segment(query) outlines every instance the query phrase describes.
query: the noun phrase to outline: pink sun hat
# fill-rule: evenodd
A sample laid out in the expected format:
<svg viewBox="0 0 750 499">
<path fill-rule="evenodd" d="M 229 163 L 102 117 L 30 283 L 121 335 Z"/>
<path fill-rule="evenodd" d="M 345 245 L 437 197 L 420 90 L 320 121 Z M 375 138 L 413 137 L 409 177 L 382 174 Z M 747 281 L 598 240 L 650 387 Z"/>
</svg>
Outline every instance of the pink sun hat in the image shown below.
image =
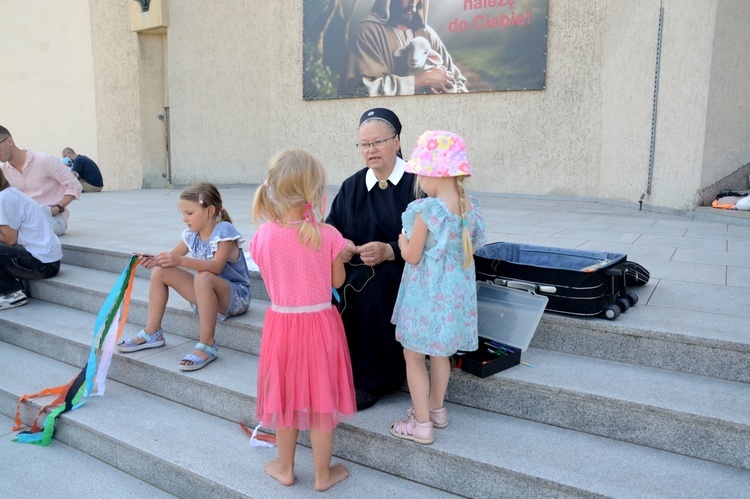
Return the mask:
<svg viewBox="0 0 750 499">
<path fill-rule="evenodd" d="M 447 177 L 470 176 L 471 172 L 466 153 L 466 144 L 462 137 L 449 131 L 431 130 L 423 133 L 419 138 L 412 154 L 405 168 L 406 172 L 429 177 Z"/>
</svg>

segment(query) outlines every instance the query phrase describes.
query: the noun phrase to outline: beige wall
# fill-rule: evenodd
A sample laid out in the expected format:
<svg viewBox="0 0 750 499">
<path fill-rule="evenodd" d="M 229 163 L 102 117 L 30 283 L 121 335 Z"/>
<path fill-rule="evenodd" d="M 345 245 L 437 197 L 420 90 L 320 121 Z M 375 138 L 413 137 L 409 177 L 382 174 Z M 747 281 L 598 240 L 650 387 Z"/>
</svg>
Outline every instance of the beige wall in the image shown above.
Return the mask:
<svg viewBox="0 0 750 499">
<path fill-rule="evenodd" d="M 298 28 L 281 35 L 269 25 L 270 13 L 278 2 L 263 3 L 268 8 L 259 8 L 259 3 L 242 0 L 226 0 L 209 4 L 201 0 L 170 1 L 169 51 L 168 62 L 171 127 L 171 152 L 174 184 L 184 185 L 208 179 L 218 184 L 257 182 L 261 177 L 258 170 L 265 162 L 278 140 L 277 131 L 279 127 L 271 110 L 283 106 L 293 107 L 300 99 L 301 89 L 281 97 L 286 104 L 271 103 L 273 97 L 286 89 L 287 82 L 279 81 L 292 77 L 292 73 L 299 73 L 300 64 L 282 58 L 280 45 L 286 37 L 297 37 Z M 290 12 L 285 21 L 290 22 L 296 17 Z"/>
<path fill-rule="evenodd" d="M 170 96 L 172 100 L 172 150 L 176 183 L 190 183 L 209 174 L 216 182 L 260 183 L 270 155 L 283 148 L 303 147 L 318 155 L 329 168 L 329 183 L 339 183 L 361 165 L 354 143 L 359 115 L 369 107 L 386 106 L 394 110 L 404 122 L 403 141 L 407 155 L 421 131 L 431 128 L 448 128 L 466 136 L 475 173 L 472 188 L 486 192 L 570 196 L 636 202 L 647 187 L 659 2 L 652 0 L 616 2 L 550 0 L 547 83 L 545 91 L 485 93 L 456 96 L 426 96 L 307 102 L 302 100 L 302 4 L 291 0 L 272 2 L 267 11 L 257 11 L 240 1 L 222 3 L 196 17 L 199 0 L 170 3 Z M 688 2 L 665 1 L 659 108 L 652 190 L 645 203 L 676 208 L 693 207 L 700 186 L 705 152 L 717 143 L 706 131 L 705 116 L 721 106 L 717 99 L 709 102 L 709 83 L 718 80 L 741 80 L 732 57 L 720 64 L 713 60 L 715 13 L 738 8 L 711 0 Z M 724 155 L 722 166 L 731 172 L 749 160 L 744 144 L 735 156 Z M 748 35 L 734 26 L 727 35 L 741 47 Z M 743 138 L 736 133 L 727 138 L 736 148 Z M 714 121 L 723 123 L 728 111 L 720 111 Z M 225 51 L 233 56 L 224 59 L 211 56 Z M 723 95 L 724 103 L 744 94 Z M 734 110 L 734 122 L 742 119 L 735 106 Z"/>
<path fill-rule="evenodd" d="M 330 184 L 338 184 L 362 165 L 354 145 L 360 113 L 374 106 L 390 107 L 402 118 L 404 153 L 409 154 L 420 132 L 432 128 L 450 129 L 465 136 L 475 174 L 470 188 L 481 192 L 578 197 L 636 203 L 647 186 L 657 31 L 660 3 L 665 9 L 653 184 L 645 204 L 682 209 L 696 205 L 696 191 L 750 162 L 750 125 L 748 121 L 750 57 L 750 34 L 745 0 L 626 0 L 614 2 L 550 0 L 546 90 L 537 91 L 313 101 L 302 100 L 302 1 L 286 0 L 272 2 L 181 0 L 168 2 L 167 46 L 161 35 L 132 33 L 129 16 L 132 1 L 111 3 L 89 0 L 91 28 L 75 31 L 83 40 L 69 41 L 89 86 L 70 86 L 78 102 L 97 103 L 86 130 L 97 130 L 83 150 L 97 149 L 109 189 L 159 186 L 164 170 L 163 123 L 158 121 L 159 107 L 169 101 L 173 185 L 185 185 L 204 179 L 220 184 L 262 182 L 270 155 L 285 148 L 305 148 L 318 155 L 328 168 Z M 81 22 L 88 14 L 85 1 L 68 2 L 65 9 L 51 0 L 31 2 L 37 9 L 0 0 L 1 7 L 25 19 L 44 18 L 49 29 L 62 18 Z M 21 83 L 2 78 L 0 88 L 27 100 L 34 95 L 36 109 L 61 107 L 58 87 L 29 74 Z M 32 134 L 35 121 L 22 116 L 22 105 L 1 114 L 16 120 L 23 134 Z M 54 125 L 20 140 L 55 144 Z M 27 60 L 31 47 L 15 58 Z"/>
<path fill-rule="evenodd" d="M 100 154 L 98 164 L 102 170 L 106 189 L 132 189 L 142 187 L 143 165 L 140 114 L 139 71 L 139 51 L 137 35 L 130 31 L 129 2 L 102 2 L 98 0 L 89 0 L 92 22 L 92 40 L 96 81 L 95 90 L 98 121 L 97 131 Z"/>
<path fill-rule="evenodd" d="M 699 188 L 705 138 L 705 119 L 708 106 L 708 88 L 710 75 L 711 41 L 715 19 L 715 0 L 707 0 L 684 3 L 678 0 L 673 0 L 665 3 L 658 113 L 652 202 L 657 205 L 682 209 L 691 207 L 698 201 L 697 192 Z"/>
<path fill-rule="evenodd" d="M 48 0 L 24 1 L 0 0 L 0 17 L 2 24 L 0 31 L 0 46 L 2 50 L 0 70 L 0 123 L 11 131 L 19 147 L 43 151 L 56 156 L 61 156 L 62 149 L 67 146 L 98 161 L 97 126 L 97 115 L 95 107 L 91 28 L 88 0 L 70 0 L 63 2 Z"/>
<path fill-rule="evenodd" d="M 750 6 L 746 0 L 718 0 L 711 64 L 703 164 L 702 185 L 709 185 L 737 170 L 737 166 L 750 163 L 750 38 L 749 32 L 750 22 Z"/>
</svg>

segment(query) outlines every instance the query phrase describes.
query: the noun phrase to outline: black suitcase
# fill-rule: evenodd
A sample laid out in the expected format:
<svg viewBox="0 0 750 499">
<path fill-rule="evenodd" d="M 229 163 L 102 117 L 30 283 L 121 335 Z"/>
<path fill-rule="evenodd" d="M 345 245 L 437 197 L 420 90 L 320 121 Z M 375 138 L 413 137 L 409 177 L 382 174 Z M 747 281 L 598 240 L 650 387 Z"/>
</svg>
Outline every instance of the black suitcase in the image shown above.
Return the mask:
<svg viewBox="0 0 750 499">
<path fill-rule="evenodd" d="M 627 254 L 539 246 L 524 244 L 499 242 L 489 244 L 477 250 L 474 256 L 477 280 L 514 287 L 513 282 L 519 282 L 534 286 L 535 293 L 548 297 L 546 311 L 582 316 L 602 316 L 612 321 L 639 301 L 637 294 L 627 289 L 628 280 L 644 284 L 648 281 L 648 272 L 640 265 L 627 261 Z"/>
</svg>

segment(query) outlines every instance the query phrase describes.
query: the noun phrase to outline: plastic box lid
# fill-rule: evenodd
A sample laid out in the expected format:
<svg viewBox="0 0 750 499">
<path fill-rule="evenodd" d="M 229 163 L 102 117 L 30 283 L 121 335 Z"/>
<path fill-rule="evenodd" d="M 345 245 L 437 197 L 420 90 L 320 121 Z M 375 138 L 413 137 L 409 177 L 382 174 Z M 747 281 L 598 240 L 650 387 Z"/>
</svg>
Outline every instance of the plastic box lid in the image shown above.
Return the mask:
<svg viewBox="0 0 750 499">
<path fill-rule="evenodd" d="M 514 348 L 527 349 L 543 313 L 548 300 L 546 296 L 537 295 L 529 292 L 483 282 L 477 282 L 478 324 L 478 335 L 486 338 L 491 339 Z"/>
</svg>

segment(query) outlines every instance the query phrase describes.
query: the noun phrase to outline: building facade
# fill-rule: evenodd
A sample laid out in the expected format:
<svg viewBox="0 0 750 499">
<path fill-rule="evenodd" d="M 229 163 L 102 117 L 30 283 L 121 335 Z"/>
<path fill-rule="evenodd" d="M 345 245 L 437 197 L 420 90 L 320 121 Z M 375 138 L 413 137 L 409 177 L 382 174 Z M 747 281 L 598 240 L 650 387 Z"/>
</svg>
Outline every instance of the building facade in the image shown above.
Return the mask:
<svg viewBox="0 0 750 499">
<path fill-rule="evenodd" d="M 470 187 L 474 192 L 603 200 L 688 210 L 702 202 L 699 192 L 750 165 L 750 30 L 750 11 L 745 0 L 676 0 L 580 1 L 549 0 L 546 86 L 545 90 L 303 101 L 302 47 L 303 2 L 296 0 L 261 2 L 246 0 L 118 0 L 18 1 L 0 0 L 0 17 L 6 20 L 0 38 L 6 51 L 0 71 L 0 124 L 10 129 L 18 145 L 59 155 L 66 145 L 95 159 L 103 171 L 107 190 L 185 185 L 206 179 L 218 184 L 255 184 L 265 179 L 268 159 L 278 150 L 303 147 L 319 157 L 327 168 L 329 184 L 337 184 L 363 165 L 354 145 L 359 116 L 368 108 L 381 106 L 393 109 L 402 120 L 404 153 L 409 154 L 417 138 L 425 129 L 448 129 L 465 136 L 474 173 Z M 658 82 L 656 118 L 653 128 L 655 86 Z"/>
</svg>

